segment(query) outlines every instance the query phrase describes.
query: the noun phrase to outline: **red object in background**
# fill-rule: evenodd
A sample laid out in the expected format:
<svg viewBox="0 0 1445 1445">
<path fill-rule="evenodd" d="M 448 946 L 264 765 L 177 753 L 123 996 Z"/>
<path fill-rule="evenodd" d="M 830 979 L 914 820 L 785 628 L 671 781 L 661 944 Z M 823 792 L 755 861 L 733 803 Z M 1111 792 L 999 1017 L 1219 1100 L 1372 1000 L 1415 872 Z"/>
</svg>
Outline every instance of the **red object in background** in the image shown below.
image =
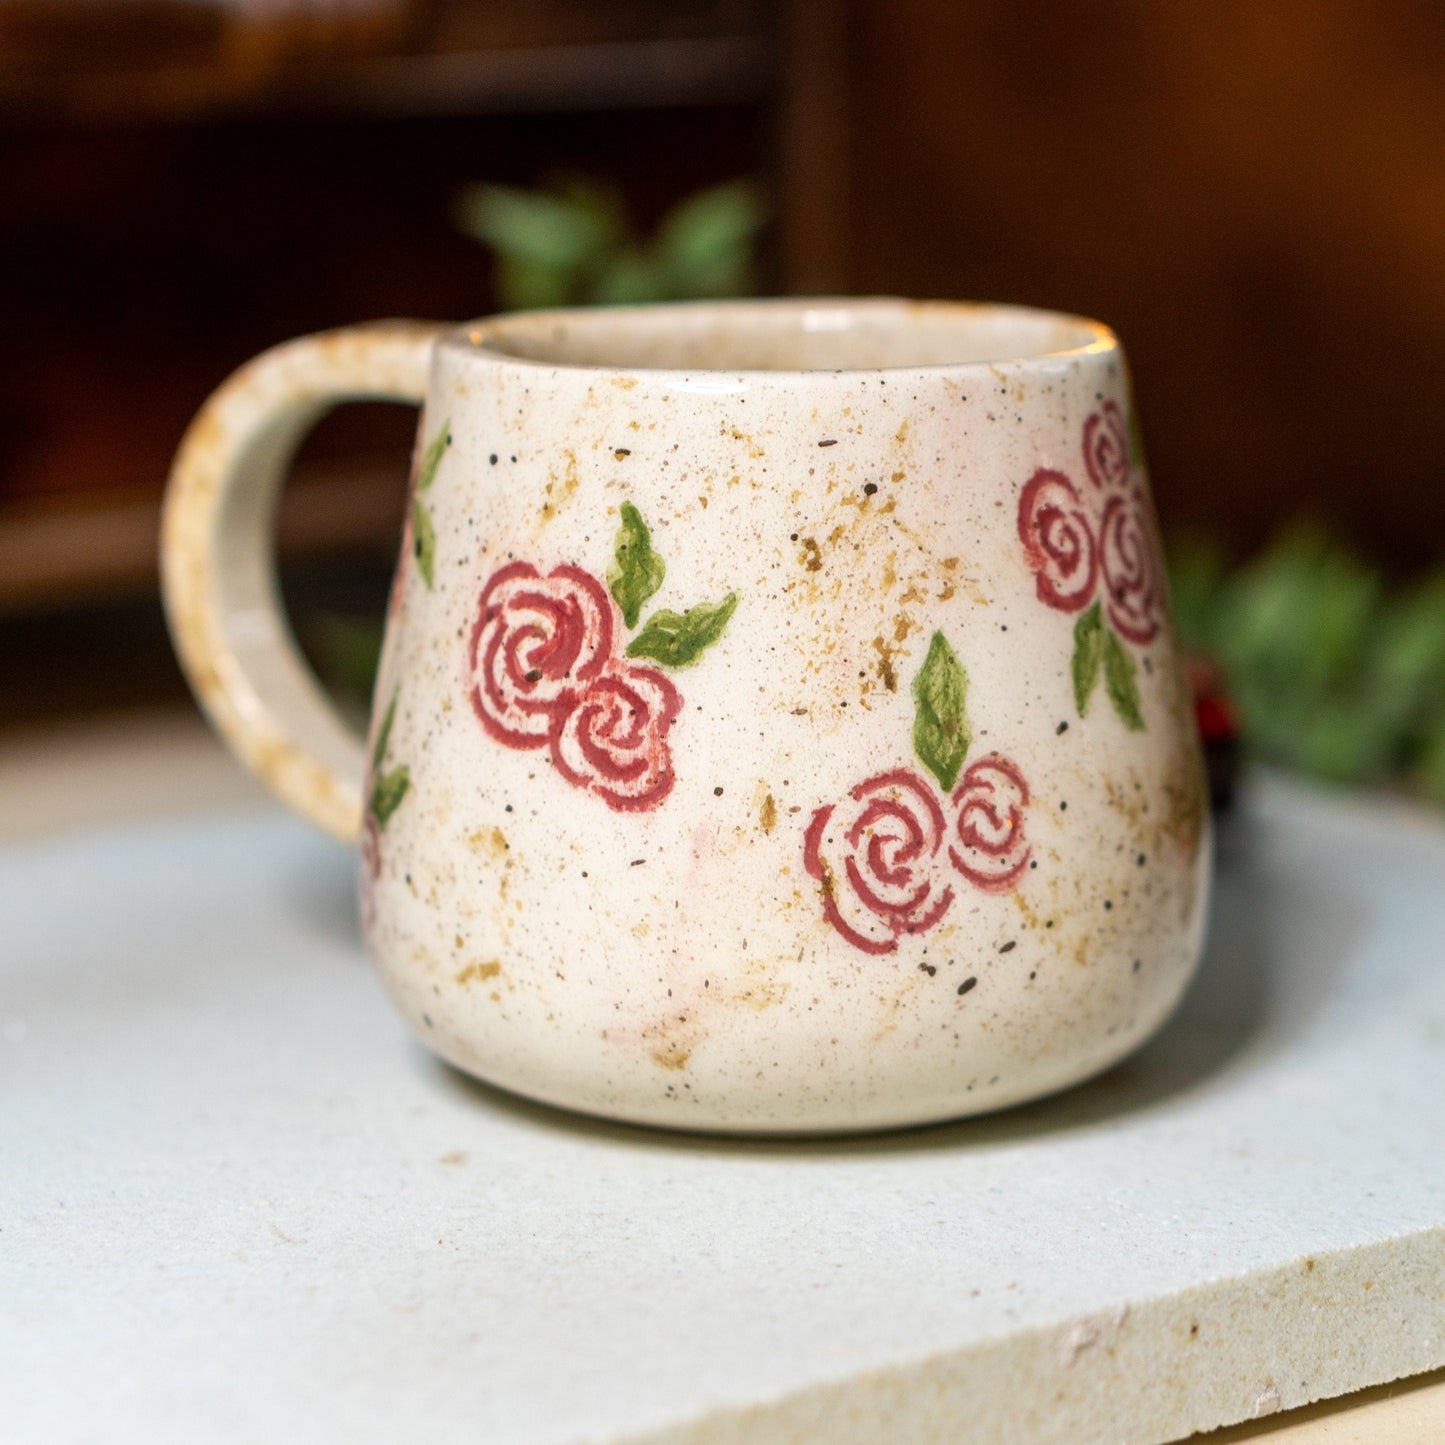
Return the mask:
<svg viewBox="0 0 1445 1445">
<path fill-rule="evenodd" d="M 1237 741 L 1238 735 L 1238 722 L 1232 706 L 1222 697 L 1205 695 L 1195 697 L 1195 715 L 1201 738 L 1206 745 Z"/>
<path fill-rule="evenodd" d="M 1187 659 L 1188 677 L 1194 701 L 1195 718 L 1203 747 L 1212 806 L 1220 812 L 1232 806 L 1239 771 L 1241 734 L 1237 711 L 1228 696 L 1222 671 L 1212 660 L 1195 653 Z"/>
</svg>

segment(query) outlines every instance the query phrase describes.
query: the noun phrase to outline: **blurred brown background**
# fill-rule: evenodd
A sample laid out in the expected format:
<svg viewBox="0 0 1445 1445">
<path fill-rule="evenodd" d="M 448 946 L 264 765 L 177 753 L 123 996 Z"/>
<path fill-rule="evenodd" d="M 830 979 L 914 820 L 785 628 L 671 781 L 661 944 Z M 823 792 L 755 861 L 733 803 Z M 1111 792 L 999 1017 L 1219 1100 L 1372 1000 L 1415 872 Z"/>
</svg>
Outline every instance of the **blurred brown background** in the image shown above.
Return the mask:
<svg viewBox="0 0 1445 1445">
<path fill-rule="evenodd" d="M 453 219 L 459 188 L 478 179 L 531 186 L 563 172 L 613 183 L 644 226 L 698 188 L 747 174 L 761 180 L 771 213 L 759 274 L 765 290 L 875 292 L 1013 300 L 1092 314 L 1116 326 L 1129 350 L 1165 529 L 1204 528 L 1242 555 L 1300 511 L 1313 511 L 1396 575 L 1439 559 L 1445 508 L 1445 8 L 1428 0 L 1017 0 L 1007 5 L 934 0 L 302 0 L 0 0 L 0 327 L 0 724 L 180 694 L 154 600 L 154 535 L 161 482 L 185 423 L 215 383 L 259 348 L 301 332 L 384 315 L 465 318 L 496 306 L 492 262 Z M 377 406 L 340 412 L 307 444 L 283 525 L 296 605 L 377 605 L 399 524 L 412 415 Z"/>
</svg>

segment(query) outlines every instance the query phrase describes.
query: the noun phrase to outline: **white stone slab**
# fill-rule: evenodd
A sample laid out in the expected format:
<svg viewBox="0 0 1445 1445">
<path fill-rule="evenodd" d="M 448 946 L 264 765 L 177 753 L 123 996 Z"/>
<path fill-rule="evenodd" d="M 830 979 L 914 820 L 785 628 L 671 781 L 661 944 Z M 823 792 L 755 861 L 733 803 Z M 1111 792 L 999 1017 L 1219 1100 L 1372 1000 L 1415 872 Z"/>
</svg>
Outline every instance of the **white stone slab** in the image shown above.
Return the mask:
<svg viewBox="0 0 1445 1445">
<path fill-rule="evenodd" d="M 894 1137 L 838 1143 L 718 1143 L 590 1124 L 504 1098 L 435 1064 L 390 1014 L 357 945 L 347 856 L 267 808 L 98 833 L 0 850 L 0 1438 L 8 1441 L 553 1442 L 1154 1442 L 1445 1364 L 1445 829 L 1401 808 L 1335 802 L 1272 783 L 1225 838 L 1214 935 L 1199 984 L 1164 1035 L 1113 1074 L 1057 1099 L 982 1120 Z"/>
</svg>

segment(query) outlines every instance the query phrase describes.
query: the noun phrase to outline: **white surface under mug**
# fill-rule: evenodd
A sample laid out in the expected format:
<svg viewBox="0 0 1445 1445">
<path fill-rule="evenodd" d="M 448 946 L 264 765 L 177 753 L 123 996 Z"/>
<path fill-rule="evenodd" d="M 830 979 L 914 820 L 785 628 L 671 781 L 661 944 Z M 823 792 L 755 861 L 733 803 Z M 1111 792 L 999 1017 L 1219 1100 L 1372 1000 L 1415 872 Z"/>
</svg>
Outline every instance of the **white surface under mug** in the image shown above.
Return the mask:
<svg viewBox="0 0 1445 1445">
<path fill-rule="evenodd" d="M 1078 318 L 1011 307 L 873 300 L 747 302 L 511 315 L 450 329 L 398 322 L 350 329 L 279 346 L 229 379 L 192 424 L 171 476 L 162 546 L 166 598 L 176 645 L 201 701 L 225 737 L 280 797 L 359 851 L 364 935 L 392 999 L 426 1044 L 457 1066 L 504 1088 L 581 1111 L 671 1127 L 745 1131 L 845 1131 L 932 1121 L 996 1108 L 1060 1088 L 1105 1068 L 1150 1035 L 1177 1002 L 1199 955 L 1209 882 L 1208 805 L 1122 354 L 1108 329 Z M 270 522 L 289 456 L 306 427 L 336 402 L 370 395 L 422 404 L 406 532 L 389 610 L 369 740 L 351 735 L 299 660 L 277 601 Z"/>
</svg>

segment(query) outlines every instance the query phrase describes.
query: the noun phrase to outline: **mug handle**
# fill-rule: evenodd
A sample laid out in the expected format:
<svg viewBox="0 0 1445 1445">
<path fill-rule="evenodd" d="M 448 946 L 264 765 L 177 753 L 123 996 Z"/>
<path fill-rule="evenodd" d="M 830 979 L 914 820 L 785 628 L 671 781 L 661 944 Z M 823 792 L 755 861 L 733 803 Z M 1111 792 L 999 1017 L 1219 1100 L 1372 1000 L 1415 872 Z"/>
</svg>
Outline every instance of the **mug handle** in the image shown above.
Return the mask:
<svg viewBox="0 0 1445 1445">
<path fill-rule="evenodd" d="M 160 559 L 163 597 L 173 642 L 197 698 L 224 740 L 273 793 L 321 829 L 348 843 L 358 840 L 363 816 L 365 741 L 345 722 L 303 659 L 281 606 L 273 523 L 289 464 L 304 434 L 333 406 L 348 400 L 391 400 L 423 404 L 434 344 L 444 327 L 420 322 L 381 322 L 299 338 L 266 351 L 233 374 L 205 403 L 184 436 L 170 475 L 163 510 Z"/>
</svg>

